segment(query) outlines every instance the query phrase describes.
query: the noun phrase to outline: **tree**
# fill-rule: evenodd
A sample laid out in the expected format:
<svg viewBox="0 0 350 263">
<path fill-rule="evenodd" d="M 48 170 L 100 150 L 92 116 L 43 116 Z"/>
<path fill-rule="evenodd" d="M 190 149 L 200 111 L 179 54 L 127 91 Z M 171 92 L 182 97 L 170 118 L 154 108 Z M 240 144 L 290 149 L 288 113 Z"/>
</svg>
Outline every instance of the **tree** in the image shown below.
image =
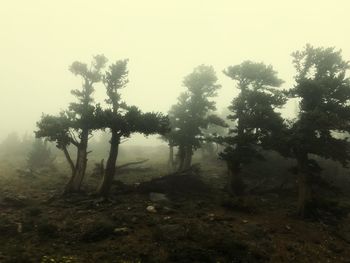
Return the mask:
<svg viewBox="0 0 350 263">
<path fill-rule="evenodd" d="M 229 127 L 227 122 L 225 122 L 225 126 L 220 126 L 213 124 L 209 124 L 207 128 L 203 130 L 203 139 L 201 143 L 202 159 L 202 161 L 206 162 L 211 161 L 217 161 L 220 145 L 216 142 L 215 138 L 219 136 L 224 136 L 227 132 L 227 128 Z M 220 118 L 224 119 L 227 117 L 225 116 L 220 116 Z"/>
<path fill-rule="evenodd" d="M 216 110 L 215 103 L 211 99 L 217 95 L 217 90 L 221 87 L 217 82 L 217 78 L 214 70 L 212 66 L 201 65 L 196 67 L 193 72 L 184 78 L 183 84 L 188 90 L 179 96 L 177 104 L 172 107 L 169 113 L 171 124 L 172 132 L 168 135 L 169 139 L 169 144 L 172 146 L 178 146 L 179 171 L 189 168 L 191 165 L 193 152 L 200 147 L 204 136 L 203 130 L 207 128 L 209 124 L 214 124 L 222 126 L 225 125 L 224 121 L 217 116 L 210 113 Z"/>
<path fill-rule="evenodd" d="M 40 121 L 37 123 L 38 129 L 35 133 L 37 138 L 46 138 L 50 141 L 55 142 L 57 147 L 63 151 L 72 171 L 72 175 L 65 189 L 66 193 L 79 191 L 85 174 L 87 162 L 87 151 L 89 136 L 92 130 L 96 128 L 97 123 L 95 117 L 97 107 L 93 104 L 94 100 L 92 96 L 94 89 L 94 85 L 100 81 L 102 76 L 101 71 L 108 60 L 102 55 L 98 55 L 94 57 L 90 67 L 85 63 L 75 62 L 70 66 L 70 71 L 75 75 L 80 76 L 83 82 L 81 89 L 72 90 L 72 94 L 77 98 L 78 102 L 71 103 L 68 110 L 63 112 L 59 116 L 43 115 Z M 67 147 L 72 144 L 77 148 L 77 155 L 75 165 L 69 154 Z"/>
<path fill-rule="evenodd" d="M 31 170 L 35 171 L 39 169 L 44 168 L 54 169 L 54 164 L 55 156 L 53 156 L 50 148 L 47 142 L 41 139 L 35 139 L 32 144 L 32 148 L 28 154 L 27 163 L 27 167 Z"/>
<path fill-rule="evenodd" d="M 98 194 L 108 199 L 112 182 L 116 172 L 116 161 L 117 161 L 119 145 L 122 137 L 128 137 L 133 133 L 141 133 L 147 135 L 160 133 L 162 134 L 168 131 L 168 118 L 159 113 L 142 113 L 136 106 L 128 106 L 123 102 L 121 101 L 120 90 L 125 87 L 128 82 L 127 60 L 120 60 L 110 66 L 108 71 L 104 75 L 103 80 L 106 90 L 108 99 L 106 101 L 110 108 L 103 110 L 101 109 L 98 115 L 98 120 L 101 127 L 110 129 L 111 134 L 109 155 L 104 173 L 103 179 L 98 190 Z"/>
<path fill-rule="evenodd" d="M 350 109 L 349 105 L 350 99 L 350 80 L 346 75 L 349 66 L 349 62 L 342 60 L 341 51 L 334 50 L 336 48 L 316 48 L 310 45 L 306 45 L 304 49 L 293 53 L 293 63 L 296 69 L 295 85 L 290 92 L 291 97 L 300 99 L 299 107 L 300 111 L 297 119 L 290 127 L 287 142 L 290 147 L 292 156 L 296 158 L 297 162 L 298 184 L 299 192 L 297 212 L 300 216 L 304 217 L 313 203 L 314 195 L 312 187 L 317 179 L 318 174 L 321 172 L 321 168 L 316 160 L 311 158 L 310 153 L 326 159 L 331 159 L 340 162 L 343 166 L 347 166 L 350 156 L 348 139 L 336 135 L 340 132 L 349 132 Z"/>
<path fill-rule="evenodd" d="M 170 172 L 174 172 L 174 171 L 176 167 L 176 162 L 174 154 L 174 147 L 176 147 L 176 137 L 175 139 L 176 134 L 175 129 L 170 129 L 167 133 L 161 136 L 160 135 L 160 139 L 168 143 L 169 151 L 168 162 L 167 164 L 169 173 Z M 168 113 L 168 115 L 169 123 L 170 127 L 175 127 L 175 124 L 176 120 L 172 110 L 171 109 Z"/>
<path fill-rule="evenodd" d="M 244 190 L 244 184 L 241 175 L 242 165 L 249 163 L 255 159 L 263 160 L 263 156 L 260 151 L 263 149 L 273 148 L 274 136 L 278 135 L 283 126 L 283 120 L 279 113 L 275 112 L 275 109 L 280 107 L 284 104 L 286 100 L 283 92 L 277 89 L 283 82 L 277 75 L 272 66 L 267 66 L 262 63 L 258 63 L 246 61 L 238 65 L 228 67 L 224 73 L 238 84 L 236 86 L 239 91 L 239 95 L 234 99 L 229 107 L 231 113 L 227 118 L 235 123 L 235 127 L 230 127 L 228 136 L 218 137 L 218 141 L 225 146 L 224 151 L 220 153 L 220 158 L 226 161 L 228 170 L 228 189 L 231 194 L 243 194 Z"/>
</svg>

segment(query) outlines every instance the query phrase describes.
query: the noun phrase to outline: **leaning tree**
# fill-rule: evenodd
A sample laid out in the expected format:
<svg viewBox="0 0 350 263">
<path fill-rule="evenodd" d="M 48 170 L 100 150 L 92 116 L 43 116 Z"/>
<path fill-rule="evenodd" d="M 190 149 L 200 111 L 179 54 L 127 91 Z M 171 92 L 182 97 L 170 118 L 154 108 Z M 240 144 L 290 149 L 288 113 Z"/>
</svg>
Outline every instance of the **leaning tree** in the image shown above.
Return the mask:
<svg viewBox="0 0 350 263">
<path fill-rule="evenodd" d="M 298 185 L 299 191 L 297 213 L 303 217 L 308 213 L 315 198 L 315 193 L 312 188 L 318 180 L 321 168 L 317 162 L 312 156 L 316 156 L 337 161 L 346 166 L 350 158 L 349 145 L 348 139 L 337 135 L 337 134 L 350 131 L 350 80 L 346 75 L 349 68 L 349 62 L 343 60 L 341 52 L 332 48 L 316 48 L 310 45 L 306 45 L 304 49 L 293 53 L 293 63 L 296 69 L 295 85 L 290 92 L 291 97 L 299 99 L 299 113 L 296 121 L 290 125 L 289 133 L 286 139 L 291 151 L 292 156 L 297 160 Z"/>
<path fill-rule="evenodd" d="M 102 55 L 98 55 L 94 57 L 90 66 L 84 63 L 75 61 L 70 67 L 70 71 L 75 75 L 81 77 L 82 81 L 82 85 L 81 89 L 72 90 L 72 94 L 77 98 L 77 102 L 74 102 L 69 105 L 69 109 L 63 112 L 59 116 L 43 115 L 41 119 L 37 124 L 38 129 L 35 133 L 37 138 L 45 138 L 56 143 L 56 146 L 63 151 L 72 171 L 72 175 L 65 189 L 66 193 L 79 191 L 85 175 L 88 151 L 87 150 L 89 137 L 93 129 L 96 129 L 96 107 L 92 95 L 94 91 L 94 85 L 100 81 L 102 76 L 102 70 L 108 60 Z M 75 164 L 71 157 L 67 148 L 70 145 L 74 145 L 77 151 Z"/>
<path fill-rule="evenodd" d="M 140 133 L 145 135 L 156 134 L 164 134 L 169 130 L 168 118 L 159 113 L 150 112 L 148 113 L 142 113 L 136 106 L 129 106 L 121 100 L 120 90 L 125 87 L 128 82 L 127 60 L 120 60 L 110 66 L 109 69 L 105 74 L 103 78 L 103 82 L 106 89 L 107 97 L 106 103 L 109 107 L 106 109 L 99 109 L 97 114 L 98 124 L 102 129 L 109 129 L 111 133 L 110 145 L 110 149 L 102 181 L 98 189 L 98 194 L 104 198 L 108 198 L 115 174 L 116 174 L 116 161 L 117 161 L 119 145 L 122 138 L 128 137 L 133 133 Z"/>
<path fill-rule="evenodd" d="M 229 108 L 230 114 L 227 118 L 235 125 L 230 127 L 228 135 L 219 137 L 216 140 L 226 148 L 220 153 L 220 158 L 226 161 L 228 170 L 228 189 L 230 193 L 238 195 L 244 193 L 244 185 L 241 173 L 242 166 L 256 159 L 263 160 L 262 149 L 273 148 L 273 137 L 278 135 L 283 126 L 283 120 L 280 115 L 274 110 L 283 106 L 286 100 L 282 91 L 278 89 L 281 85 L 283 81 L 277 77 L 277 73 L 272 66 L 268 66 L 262 63 L 258 63 L 246 61 L 238 65 L 228 67 L 223 73 L 236 82 L 236 87 L 239 91 L 238 96 L 234 98 Z"/>
</svg>

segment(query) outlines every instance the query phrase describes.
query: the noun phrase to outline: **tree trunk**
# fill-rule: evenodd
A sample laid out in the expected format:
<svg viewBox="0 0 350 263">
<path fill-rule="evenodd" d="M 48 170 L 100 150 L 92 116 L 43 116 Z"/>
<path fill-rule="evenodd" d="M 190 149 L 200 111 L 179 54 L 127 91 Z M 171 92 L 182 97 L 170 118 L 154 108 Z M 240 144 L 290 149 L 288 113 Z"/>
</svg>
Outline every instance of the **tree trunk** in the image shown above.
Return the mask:
<svg viewBox="0 0 350 263">
<path fill-rule="evenodd" d="M 81 134 L 81 140 L 77 150 L 77 158 L 75 167 L 75 171 L 71 178 L 66 186 L 65 193 L 78 192 L 80 191 L 80 188 L 85 175 L 87 163 L 87 149 L 89 132 L 88 129 L 84 129 Z"/>
<path fill-rule="evenodd" d="M 98 195 L 99 195 L 107 199 L 109 197 L 110 191 L 112 184 L 116 171 L 116 163 L 118 155 L 120 140 L 120 139 L 117 132 L 112 131 L 112 135 L 110 143 L 110 150 L 108 159 L 106 165 L 106 167 L 103 178 L 98 190 Z"/>
<path fill-rule="evenodd" d="M 297 213 L 300 217 L 304 218 L 306 215 L 308 207 L 311 204 L 312 200 L 312 193 L 311 188 L 310 175 L 308 167 L 308 159 L 306 154 L 302 158 L 298 158 L 298 196 Z"/>
<path fill-rule="evenodd" d="M 72 177 L 75 173 L 75 166 L 71 158 L 67 148 L 66 146 L 63 146 L 62 151 L 63 151 L 67 161 L 68 162 L 72 172 Z"/>
<path fill-rule="evenodd" d="M 228 174 L 228 190 L 231 195 L 243 195 L 244 193 L 245 186 L 241 177 L 240 166 L 241 165 L 237 162 L 227 162 Z"/>
<path fill-rule="evenodd" d="M 169 145 L 169 155 L 168 166 L 169 172 L 173 172 L 174 170 L 174 147 L 171 145 Z"/>
<path fill-rule="evenodd" d="M 193 153 L 192 148 L 191 146 L 187 146 L 186 148 L 185 146 L 185 153 L 184 168 L 182 169 L 189 169 L 191 167 L 192 161 L 192 157 Z"/>
<path fill-rule="evenodd" d="M 179 146 L 178 155 L 179 165 L 177 171 L 183 171 L 184 167 L 185 157 L 185 147 L 183 146 Z"/>
</svg>

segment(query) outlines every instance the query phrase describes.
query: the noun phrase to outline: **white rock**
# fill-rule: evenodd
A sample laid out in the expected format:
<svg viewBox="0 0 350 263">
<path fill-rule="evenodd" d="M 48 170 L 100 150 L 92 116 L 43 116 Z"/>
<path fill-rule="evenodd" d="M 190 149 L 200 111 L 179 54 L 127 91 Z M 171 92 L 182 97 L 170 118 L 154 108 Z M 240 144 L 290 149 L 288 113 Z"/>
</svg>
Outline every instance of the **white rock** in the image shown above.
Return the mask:
<svg viewBox="0 0 350 263">
<path fill-rule="evenodd" d="M 146 210 L 151 213 L 156 213 L 157 212 L 154 206 L 147 206 Z"/>
</svg>

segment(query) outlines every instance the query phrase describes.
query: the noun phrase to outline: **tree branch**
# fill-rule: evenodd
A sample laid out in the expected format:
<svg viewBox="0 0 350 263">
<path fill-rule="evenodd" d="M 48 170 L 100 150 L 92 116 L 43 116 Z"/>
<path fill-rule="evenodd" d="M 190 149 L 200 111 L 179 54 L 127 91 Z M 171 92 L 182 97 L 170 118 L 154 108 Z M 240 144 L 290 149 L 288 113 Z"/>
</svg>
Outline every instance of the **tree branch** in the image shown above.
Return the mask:
<svg viewBox="0 0 350 263">
<path fill-rule="evenodd" d="M 66 158 L 66 160 L 67 160 L 69 164 L 73 174 L 75 173 L 75 166 L 71 158 L 66 146 L 63 146 L 62 149 Z"/>
<path fill-rule="evenodd" d="M 73 132 L 70 130 L 69 129 L 70 138 L 70 142 L 77 147 L 78 147 L 79 144 L 77 139 Z"/>
<path fill-rule="evenodd" d="M 148 161 L 150 159 L 147 159 L 139 161 L 131 162 L 118 166 L 116 166 L 116 169 L 122 169 L 129 166 L 143 163 Z"/>
</svg>

